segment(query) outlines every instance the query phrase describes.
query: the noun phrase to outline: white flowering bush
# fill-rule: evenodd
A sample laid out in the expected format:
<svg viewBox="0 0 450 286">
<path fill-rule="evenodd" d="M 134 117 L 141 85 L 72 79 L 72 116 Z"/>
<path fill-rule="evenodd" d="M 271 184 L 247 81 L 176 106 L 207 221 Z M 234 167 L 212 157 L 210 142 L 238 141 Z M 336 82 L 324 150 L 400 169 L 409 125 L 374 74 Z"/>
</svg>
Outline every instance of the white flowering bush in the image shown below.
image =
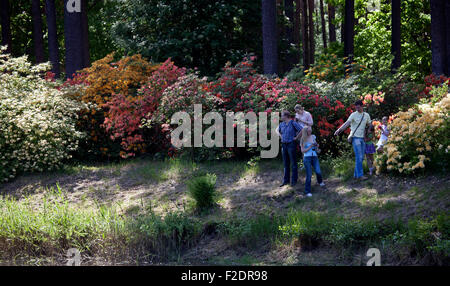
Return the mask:
<svg viewBox="0 0 450 286">
<path fill-rule="evenodd" d="M 43 74 L 50 69 L 50 65 L 47 63 L 34 66 L 28 61 L 26 56 L 15 58 L 3 53 L 4 47 L 0 51 L 0 181 L 5 181 L 14 178 L 16 174 L 25 171 L 39 171 L 50 170 L 60 167 L 65 160 L 71 157 L 71 153 L 77 149 L 79 140 L 85 135 L 81 132 L 76 130 L 77 114 L 85 105 L 64 95 L 64 89 L 57 89 L 56 84 L 43 78 Z"/>
</svg>

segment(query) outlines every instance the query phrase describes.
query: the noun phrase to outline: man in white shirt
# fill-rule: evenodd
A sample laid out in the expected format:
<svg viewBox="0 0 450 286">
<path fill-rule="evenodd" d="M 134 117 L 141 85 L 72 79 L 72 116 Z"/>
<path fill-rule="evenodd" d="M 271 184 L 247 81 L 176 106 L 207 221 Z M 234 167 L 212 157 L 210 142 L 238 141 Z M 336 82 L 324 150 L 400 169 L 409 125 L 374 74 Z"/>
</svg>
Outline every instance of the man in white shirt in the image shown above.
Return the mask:
<svg viewBox="0 0 450 286">
<path fill-rule="evenodd" d="M 371 124 L 370 115 L 363 110 L 363 104 L 361 100 L 355 101 L 355 107 L 356 111 L 352 113 L 344 124 L 336 131 L 334 135 L 338 135 L 350 126 L 351 131 L 349 137 L 352 143 L 355 155 L 355 163 L 354 178 L 359 179 L 367 179 L 363 173 L 363 165 L 365 146 L 364 138 L 365 130 L 366 126 Z"/>
</svg>

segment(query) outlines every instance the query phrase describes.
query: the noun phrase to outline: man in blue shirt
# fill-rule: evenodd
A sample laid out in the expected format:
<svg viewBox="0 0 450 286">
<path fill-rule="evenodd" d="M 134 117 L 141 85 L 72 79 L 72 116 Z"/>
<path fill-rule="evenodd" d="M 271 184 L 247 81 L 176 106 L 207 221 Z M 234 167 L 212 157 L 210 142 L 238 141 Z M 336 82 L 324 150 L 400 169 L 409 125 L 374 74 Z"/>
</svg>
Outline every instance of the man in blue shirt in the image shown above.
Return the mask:
<svg viewBox="0 0 450 286">
<path fill-rule="evenodd" d="M 287 184 L 291 181 L 291 185 L 295 186 L 298 178 L 296 146 L 297 146 L 296 140 L 298 140 L 301 134 L 302 127 L 296 122 L 291 118 L 289 111 L 284 110 L 281 114 L 281 119 L 282 121 L 278 127 L 277 126 L 276 133 L 281 137 L 282 147 L 282 155 L 284 166 L 284 177 L 283 182 L 280 187 L 281 187 Z M 290 172 L 290 168 L 292 168 L 292 177 L 291 179 Z"/>
</svg>

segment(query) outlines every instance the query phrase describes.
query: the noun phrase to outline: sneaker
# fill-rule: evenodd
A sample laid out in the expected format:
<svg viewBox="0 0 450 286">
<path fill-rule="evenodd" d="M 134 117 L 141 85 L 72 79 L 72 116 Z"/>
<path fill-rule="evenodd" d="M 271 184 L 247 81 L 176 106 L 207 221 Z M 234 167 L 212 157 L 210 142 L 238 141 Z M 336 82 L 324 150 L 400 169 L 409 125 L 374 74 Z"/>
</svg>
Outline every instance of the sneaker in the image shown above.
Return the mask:
<svg viewBox="0 0 450 286">
<path fill-rule="evenodd" d="M 305 195 L 308 197 L 312 197 L 312 195 L 313 194 L 309 193 Z"/>
<path fill-rule="evenodd" d="M 284 186 L 289 184 L 287 183 L 283 183 L 278 187 L 283 187 Z"/>
<path fill-rule="evenodd" d="M 325 183 L 323 182 L 319 184 L 322 188 L 323 187 L 325 186 Z"/>
<path fill-rule="evenodd" d="M 366 176 L 361 176 L 363 177 L 359 177 L 358 180 L 364 181 L 362 180 L 366 180 L 369 178 Z"/>
</svg>

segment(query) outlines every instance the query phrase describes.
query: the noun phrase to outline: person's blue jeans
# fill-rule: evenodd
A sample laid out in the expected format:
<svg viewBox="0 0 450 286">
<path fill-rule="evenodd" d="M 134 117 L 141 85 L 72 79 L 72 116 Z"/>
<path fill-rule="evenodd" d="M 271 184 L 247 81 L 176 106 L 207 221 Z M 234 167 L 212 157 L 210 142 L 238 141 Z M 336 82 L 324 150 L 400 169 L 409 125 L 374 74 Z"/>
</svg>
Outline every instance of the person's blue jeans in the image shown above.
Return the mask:
<svg viewBox="0 0 450 286">
<path fill-rule="evenodd" d="M 353 137 L 352 139 L 352 143 L 355 155 L 355 161 L 354 178 L 359 178 L 363 176 L 363 164 L 365 147 L 365 143 L 363 138 L 357 137 Z"/>
<path fill-rule="evenodd" d="M 319 163 L 319 160 L 317 156 L 304 156 L 303 160 L 306 171 L 305 192 L 305 194 L 311 193 L 311 189 L 312 169 L 313 169 L 313 167 L 317 177 L 317 181 L 319 184 L 323 181 Z"/>
<path fill-rule="evenodd" d="M 284 166 L 284 175 L 283 184 L 287 184 L 291 181 L 291 185 L 295 185 L 297 183 L 298 177 L 297 158 L 296 147 L 297 145 L 295 141 L 288 143 L 282 143 L 282 155 Z M 290 171 L 292 168 L 292 176 L 290 175 Z"/>
</svg>

